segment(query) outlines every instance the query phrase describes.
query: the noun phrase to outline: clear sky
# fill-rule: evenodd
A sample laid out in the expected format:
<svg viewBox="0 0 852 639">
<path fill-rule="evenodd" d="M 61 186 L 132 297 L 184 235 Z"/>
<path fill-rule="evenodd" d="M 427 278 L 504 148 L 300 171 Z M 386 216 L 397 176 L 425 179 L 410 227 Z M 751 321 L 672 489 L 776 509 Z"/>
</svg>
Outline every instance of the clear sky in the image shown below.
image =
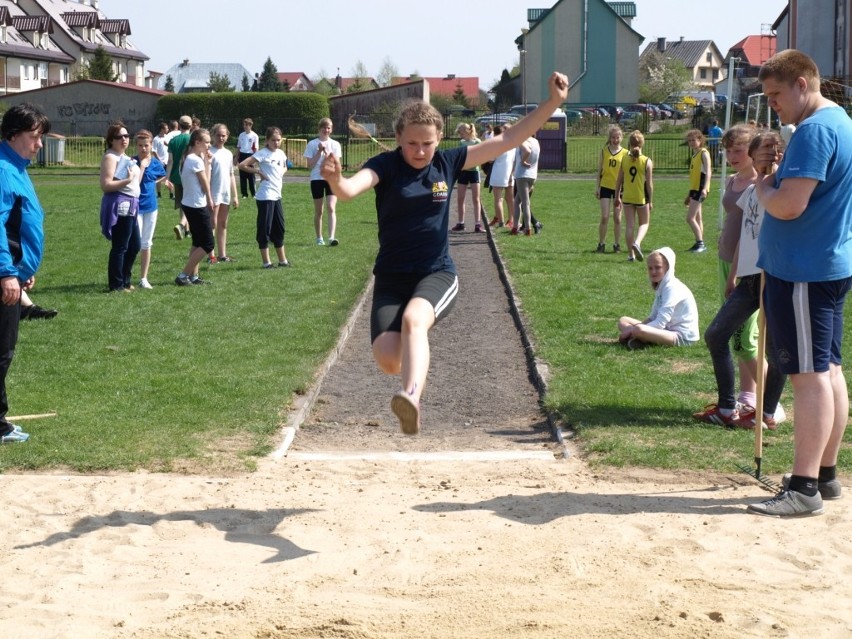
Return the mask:
<svg viewBox="0 0 852 639">
<path fill-rule="evenodd" d="M 279 72 L 290 71 L 302 72 L 312 79 L 322 74 L 350 76 L 357 62 L 362 62 L 370 75 L 377 76 L 385 60 L 389 60 L 402 75 L 443 76 L 479 76 L 481 88 L 490 88 L 504 70 L 518 64 L 518 52 L 514 41 L 527 26 L 527 8 L 553 7 L 557 0 L 529 3 L 516 0 L 491 0 L 460 3 L 456 0 L 429 0 L 423 4 L 399 0 L 327 0 L 318 3 L 307 0 L 254 0 L 243 2 L 201 2 L 197 0 L 100 0 L 99 7 L 110 18 L 129 18 L 134 44 L 150 58 L 145 69 L 163 72 L 186 58 L 193 62 L 239 62 L 252 73 L 261 71 L 266 58 L 271 58 Z M 644 46 L 658 37 L 714 40 L 724 55 L 729 47 L 746 35 L 761 34 L 761 24 L 775 22 L 787 0 L 636 0 L 637 16 L 632 27 L 645 38 Z"/>
</svg>

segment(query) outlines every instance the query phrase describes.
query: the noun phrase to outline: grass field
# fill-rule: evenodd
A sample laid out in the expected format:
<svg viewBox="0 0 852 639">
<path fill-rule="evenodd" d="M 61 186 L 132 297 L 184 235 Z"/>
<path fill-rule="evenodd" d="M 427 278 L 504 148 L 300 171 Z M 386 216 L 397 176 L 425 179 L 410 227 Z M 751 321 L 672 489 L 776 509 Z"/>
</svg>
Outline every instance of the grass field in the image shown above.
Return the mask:
<svg viewBox="0 0 852 639">
<path fill-rule="evenodd" d="M 311 204 L 306 183 L 286 183 L 284 191 L 289 269 L 262 270 L 254 239 L 255 202 L 249 201 L 232 215 L 229 246 L 238 263 L 201 267 L 211 287 L 179 288 L 171 283 L 185 259 L 188 243 L 175 240 L 171 229 L 177 218 L 163 199 L 150 278 L 155 289 L 128 294 L 107 294 L 106 267 L 109 244 L 99 233 L 98 211 L 100 198 L 96 175 L 60 176 L 50 173 L 36 176 L 36 186 L 47 212 L 45 260 L 32 295 L 38 304 L 61 309 L 56 320 L 23 323 L 17 353 L 8 380 L 12 416 L 56 410 L 59 416 L 27 423 L 32 439 L 25 445 L 0 447 L 0 470 L 69 468 L 78 471 L 143 469 L 186 472 L 252 468 L 257 457 L 269 451 L 291 398 L 309 387 L 315 370 L 336 342 L 339 328 L 367 281 L 377 247 L 372 196 L 339 206 L 339 249 L 314 247 Z M 596 254 L 598 212 L 591 179 L 551 179 L 540 179 L 532 204 L 546 228 L 533 239 L 497 234 L 540 357 L 548 364 L 551 373 L 546 407 L 559 412 L 576 431 L 576 439 L 594 464 L 669 468 L 731 470 L 733 463 L 751 463 L 753 434 L 695 425 L 689 415 L 716 397 L 710 360 L 703 343 L 689 348 L 629 352 L 615 345 L 615 322 L 622 313 L 644 317 L 653 298 L 642 263 L 627 263 L 624 254 Z M 698 300 L 703 331 L 720 304 L 716 280 L 717 191 L 705 203 L 708 252 L 700 256 L 683 252 L 693 241 L 684 220 L 685 179 L 658 179 L 647 250 L 668 244 L 678 252 L 677 275 L 691 287 Z M 765 471 L 787 470 L 792 458 L 790 422 L 766 436 Z M 840 464 L 851 463 L 847 447 Z M 790 408 L 789 390 L 781 401 Z"/>
</svg>

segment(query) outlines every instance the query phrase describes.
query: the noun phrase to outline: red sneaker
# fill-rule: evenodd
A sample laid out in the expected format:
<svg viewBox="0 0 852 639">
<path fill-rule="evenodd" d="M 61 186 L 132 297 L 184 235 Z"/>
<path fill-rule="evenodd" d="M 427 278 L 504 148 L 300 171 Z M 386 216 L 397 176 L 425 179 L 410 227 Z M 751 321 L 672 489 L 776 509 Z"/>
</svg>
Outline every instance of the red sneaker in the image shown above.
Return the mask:
<svg viewBox="0 0 852 639">
<path fill-rule="evenodd" d="M 738 423 L 739 416 L 736 410 L 729 416 L 722 414 L 717 404 L 708 404 L 703 411 L 693 413 L 693 419 L 699 422 L 719 425 L 728 428 L 740 427 Z"/>
</svg>

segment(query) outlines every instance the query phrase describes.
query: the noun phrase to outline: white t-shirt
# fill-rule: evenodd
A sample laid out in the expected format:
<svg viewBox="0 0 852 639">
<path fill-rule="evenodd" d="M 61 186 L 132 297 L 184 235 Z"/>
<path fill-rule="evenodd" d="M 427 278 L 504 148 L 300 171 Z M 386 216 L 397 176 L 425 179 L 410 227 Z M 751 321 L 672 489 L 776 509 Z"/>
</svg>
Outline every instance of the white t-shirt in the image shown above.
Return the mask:
<svg viewBox="0 0 852 639">
<path fill-rule="evenodd" d="M 491 176 L 489 182 L 492 187 L 508 187 L 512 182 L 512 172 L 513 172 L 516 149 L 510 149 L 497 157 L 493 162 Z"/>
<path fill-rule="evenodd" d="M 244 131 L 239 134 L 237 144 L 239 153 L 251 154 L 257 151 L 259 146 L 259 136 L 253 131 L 247 133 Z"/>
<path fill-rule="evenodd" d="M 211 191 L 214 205 L 224 204 L 231 205 L 231 179 L 234 175 L 233 156 L 232 152 L 224 147 L 221 148 L 211 147 L 210 151 L 212 155 L 211 166 Z"/>
<path fill-rule="evenodd" d="M 152 148 L 155 154 L 165 167 L 168 163 L 168 141 L 165 136 L 155 136 L 152 141 Z"/>
<path fill-rule="evenodd" d="M 754 184 L 748 186 L 737 201 L 737 205 L 743 210 L 739 243 L 738 261 L 736 268 L 736 276 L 741 277 L 760 273 L 757 263 L 759 254 L 758 239 L 765 212 L 765 208 L 759 202 Z"/>
<path fill-rule="evenodd" d="M 516 153 L 514 167 L 514 178 L 524 178 L 537 179 L 537 173 L 540 150 L 540 144 L 536 138 L 530 138 L 524 142 L 530 146 L 530 154 L 527 161 L 530 166 L 523 165 L 523 151 L 520 146 Z"/>
<path fill-rule="evenodd" d="M 324 145 L 327 154 L 330 153 L 338 158 L 342 158 L 342 148 L 339 142 L 330 138 L 323 143 L 319 138 L 315 138 L 307 143 L 306 148 L 304 153 L 304 157 L 309 160 L 313 158 L 319 150 L 320 144 Z M 311 181 L 318 180 L 323 180 L 321 171 L 323 160 L 318 160 L 311 170 L 310 177 Z"/>
<path fill-rule="evenodd" d="M 133 178 L 131 182 L 120 189 L 120 192 L 131 197 L 139 198 L 141 190 L 140 186 L 141 170 L 134 160 L 125 154 L 118 154 L 111 150 L 107 152 L 118 156 L 116 167 L 113 176 L 115 180 L 123 180 L 129 177 Z"/>
<path fill-rule="evenodd" d="M 196 174 L 205 172 L 204 160 L 198 155 L 194 153 L 188 153 L 185 159 L 180 172 L 183 188 L 183 195 L 181 204 L 191 208 L 206 208 L 207 202 L 205 193 Z"/>
<path fill-rule="evenodd" d="M 261 180 L 256 190 L 256 200 L 272 201 L 281 199 L 281 191 L 283 184 L 283 176 L 287 169 L 287 156 L 280 148 L 273 151 L 265 146 L 253 155 L 265 179 Z"/>
</svg>

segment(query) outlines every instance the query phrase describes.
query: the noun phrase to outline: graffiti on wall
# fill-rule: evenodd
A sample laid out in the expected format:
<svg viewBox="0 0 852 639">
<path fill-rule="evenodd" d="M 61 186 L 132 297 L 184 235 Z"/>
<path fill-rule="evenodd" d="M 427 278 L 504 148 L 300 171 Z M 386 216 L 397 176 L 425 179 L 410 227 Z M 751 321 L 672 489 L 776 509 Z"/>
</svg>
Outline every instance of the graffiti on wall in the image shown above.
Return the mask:
<svg viewBox="0 0 852 639">
<path fill-rule="evenodd" d="M 86 102 L 77 102 L 71 104 L 57 105 L 57 110 L 60 117 L 67 118 L 77 116 L 91 116 L 108 115 L 112 104 L 103 102 L 98 103 Z"/>
</svg>

